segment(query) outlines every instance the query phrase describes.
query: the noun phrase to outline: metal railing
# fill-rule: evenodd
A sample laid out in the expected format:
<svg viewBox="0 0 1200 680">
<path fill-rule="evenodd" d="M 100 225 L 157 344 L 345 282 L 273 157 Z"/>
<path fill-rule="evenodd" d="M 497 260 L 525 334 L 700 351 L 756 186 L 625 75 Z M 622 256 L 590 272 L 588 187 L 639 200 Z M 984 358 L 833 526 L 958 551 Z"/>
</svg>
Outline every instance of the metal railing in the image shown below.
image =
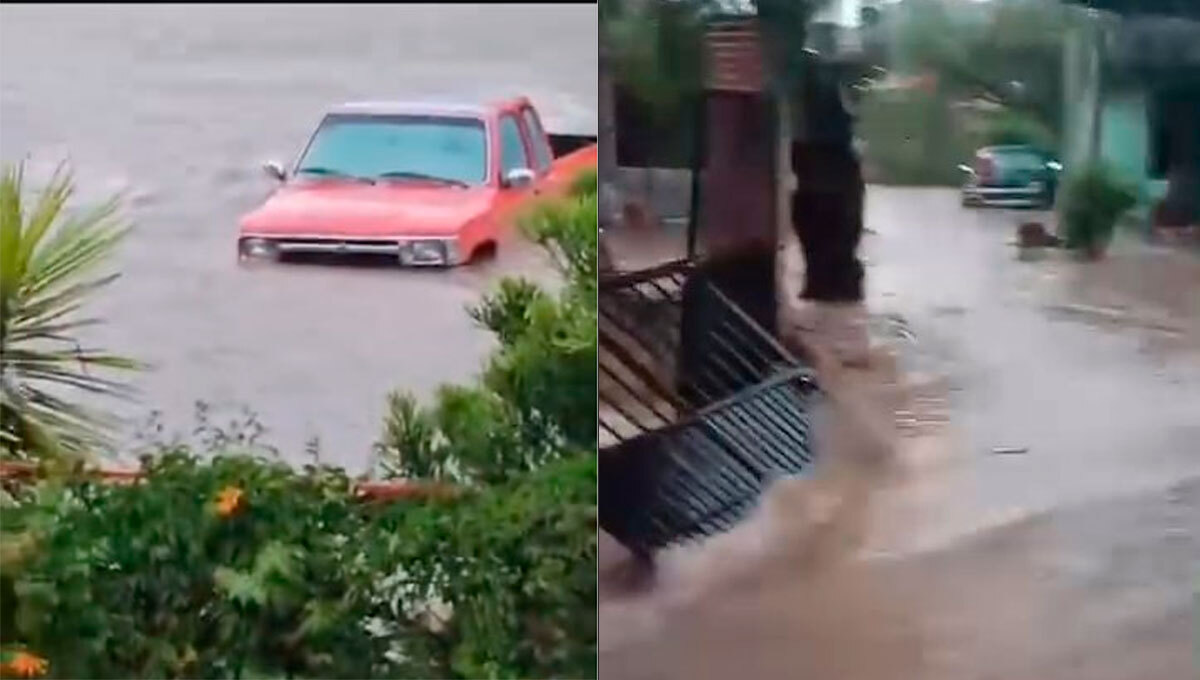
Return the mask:
<svg viewBox="0 0 1200 680">
<path fill-rule="evenodd" d="M 599 525 L 634 552 L 646 554 L 670 544 L 726 531 L 746 516 L 773 478 L 804 473 L 813 462 L 811 407 L 818 390 L 809 370 L 800 367 L 781 374 L 708 407 L 679 422 L 625 441 L 600 453 Z"/>
<path fill-rule="evenodd" d="M 642 271 L 602 277 L 600 289 L 599 429 L 601 434 L 599 519 L 602 527 L 630 549 L 645 555 L 669 544 L 727 530 L 753 508 L 766 485 L 776 476 L 802 473 L 813 463 L 810 411 L 819 391 L 813 374 L 689 261 L 677 261 Z"/>
</svg>

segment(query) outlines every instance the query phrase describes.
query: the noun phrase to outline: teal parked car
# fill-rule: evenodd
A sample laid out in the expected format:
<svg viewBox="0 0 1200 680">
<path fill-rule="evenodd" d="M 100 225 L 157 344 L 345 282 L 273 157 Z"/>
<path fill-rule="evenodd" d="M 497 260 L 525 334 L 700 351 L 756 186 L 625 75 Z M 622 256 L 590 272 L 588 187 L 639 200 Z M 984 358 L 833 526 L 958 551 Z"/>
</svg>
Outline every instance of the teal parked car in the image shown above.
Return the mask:
<svg viewBox="0 0 1200 680">
<path fill-rule="evenodd" d="M 962 206 L 988 206 L 1048 209 L 1053 206 L 1062 164 L 1050 154 L 1028 145 L 985 146 L 977 150 L 971 163 L 958 166 L 965 176 L 961 191 Z"/>
</svg>

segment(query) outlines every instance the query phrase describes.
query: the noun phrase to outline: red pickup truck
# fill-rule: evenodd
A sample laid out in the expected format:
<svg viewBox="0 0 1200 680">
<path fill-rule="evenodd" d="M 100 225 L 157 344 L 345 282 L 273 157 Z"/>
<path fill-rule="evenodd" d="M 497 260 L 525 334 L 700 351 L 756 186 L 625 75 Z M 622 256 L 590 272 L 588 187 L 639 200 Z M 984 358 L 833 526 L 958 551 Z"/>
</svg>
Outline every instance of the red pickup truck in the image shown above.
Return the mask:
<svg viewBox="0 0 1200 680">
<path fill-rule="evenodd" d="M 578 135 L 547 135 L 535 107 L 524 97 L 478 106 L 383 102 L 345 104 L 327 112 L 290 170 L 273 161 L 263 167 L 280 185 L 261 206 L 240 218 L 239 260 L 278 259 L 290 253 L 371 253 L 393 255 L 401 266 L 455 266 L 498 247 L 510 230 L 516 213 L 534 197 L 562 194 L 580 172 L 597 164 L 595 137 Z"/>
</svg>

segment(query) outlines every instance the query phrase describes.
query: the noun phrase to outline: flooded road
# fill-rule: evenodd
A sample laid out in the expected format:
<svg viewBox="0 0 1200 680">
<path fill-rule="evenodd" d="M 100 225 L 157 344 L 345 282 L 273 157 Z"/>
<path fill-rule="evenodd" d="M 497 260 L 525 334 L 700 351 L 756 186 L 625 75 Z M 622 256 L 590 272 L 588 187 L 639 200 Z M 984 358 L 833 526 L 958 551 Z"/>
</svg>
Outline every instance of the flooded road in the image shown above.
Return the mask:
<svg viewBox="0 0 1200 680">
<path fill-rule="evenodd" d="M 870 266 L 869 303 L 874 314 L 902 319 L 912 339 L 896 344 L 911 382 L 936 380 L 946 384 L 956 446 L 968 462 L 950 467 L 963 476 L 945 485 L 959 494 L 954 514 L 967 530 L 1012 508 L 1030 514 L 1118 494 L 1157 488 L 1200 472 L 1200 261 L 1194 255 L 1118 240 L 1104 262 L 1082 264 L 1055 252 L 1035 261 L 1019 261 L 1013 242 L 1017 223 L 1031 218 L 1052 219 L 1048 214 L 959 209 L 951 191 L 873 189 L 869 224 L 878 232 L 863 243 Z M 993 450 L 1028 448 L 1021 455 L 995 455 Z"/>
<path fill-rule="evenodd" d="M 1197 586 L 1200 570 L 1200 285 L 1200 261 L 1191 255 L 1118 241 L 1106 262 L 1084 264 L 1050 254 L 1037 261 L 1019 261 L 1014 246 L 1016 224 L 1037 214 L 961 209 L 953 191 L 872 187 L 868 193 L 868 297 L 878 336 L 899 364 L 900 385 L 891 385 L 885 361 L 879 375 L 842 376 L 821 444 L 825 470 L 813 479 L 784 482 L 769 495 L 758 517 L 714 542 L 665 555 L 658 582 L 646 593 L 610 595 L 600 608 L 603 678 L 755 678 L 1161 680 L 1195 677 Z M 865 451 L 889 449 L 889 466 L 863 465 Z"/>
<path fill-rule="evenodd" d="M 137 381 L 142 401 L 117 410 L 136 424 L 153 409 L 162 410 L 169 429 L 190 429 L 197 399 L 233 416 L 243 404 L 255 411 L 286 458 L 303 461 L 303 443 L 319 437 L 323 460 L 361 469 L 379 429 L 386 391 L 401 387 L 427 397 L 439 383 L 469 380 L 492 344 L 489 335 L 473 327 L 463 309 L 503 273 L 547 277 L 545 261 L 529 247 L 509 247 L 494 263 L 447 273 L 303 266 L 240 270 L 235 257 L 236 218 L 264 198 L 272 185 L 258 167 L 266 159 L 290 160 L 327 106 L 349 100 L 427 98 L 467 101 L 527 94 L 543 112 L 549 131 L 596 133 L 597 14 L 595 6 L 343 5 L 156 6 L 3 6 L 0 18 L 0 158 L 11 162 L 30 155 L 29 176 L 42 179 L 64 158 L 71 159 L 82 200 L 99 200 L 118 190 L 128 192 L 135 230 L 119 253 L 122 277 L 92 309 L 108 321 L 89 339 L 155 365 Z"/>
</svg>

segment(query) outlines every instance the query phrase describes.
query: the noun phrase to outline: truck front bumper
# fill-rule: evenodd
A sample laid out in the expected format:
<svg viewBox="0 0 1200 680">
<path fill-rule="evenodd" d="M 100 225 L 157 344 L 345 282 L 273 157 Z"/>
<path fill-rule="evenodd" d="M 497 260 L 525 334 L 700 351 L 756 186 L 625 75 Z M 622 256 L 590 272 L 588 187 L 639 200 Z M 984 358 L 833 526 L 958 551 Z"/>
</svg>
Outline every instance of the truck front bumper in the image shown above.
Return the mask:
<svg viewBox="0 0 1200 680">
<path fill-rule="evenodd" d="M 961 188 L 962 205 L 971 205 L 1005 207 L 1039 207 L 1048 203 L 1047 188 L 1042 185 L 1034 185 L 1019 187 L 1002 187 L 972 186 L 968 185 Z"/>
<path fill-rule="evenodd" d="M 461 264 L 463 259 L 457 238 L 452 237 L 410 238 L 387 240 L 346 239 L 318 237 L 282 237 L 265 236 L 244 236 L 239 239 L 238 255 L 240 260 L 257 259 L 276 259 L 289 254 L 352 255 L 389 255 L 395 257 L 399 264 L 406 266 L 444 267 Z"/>
</svg>

